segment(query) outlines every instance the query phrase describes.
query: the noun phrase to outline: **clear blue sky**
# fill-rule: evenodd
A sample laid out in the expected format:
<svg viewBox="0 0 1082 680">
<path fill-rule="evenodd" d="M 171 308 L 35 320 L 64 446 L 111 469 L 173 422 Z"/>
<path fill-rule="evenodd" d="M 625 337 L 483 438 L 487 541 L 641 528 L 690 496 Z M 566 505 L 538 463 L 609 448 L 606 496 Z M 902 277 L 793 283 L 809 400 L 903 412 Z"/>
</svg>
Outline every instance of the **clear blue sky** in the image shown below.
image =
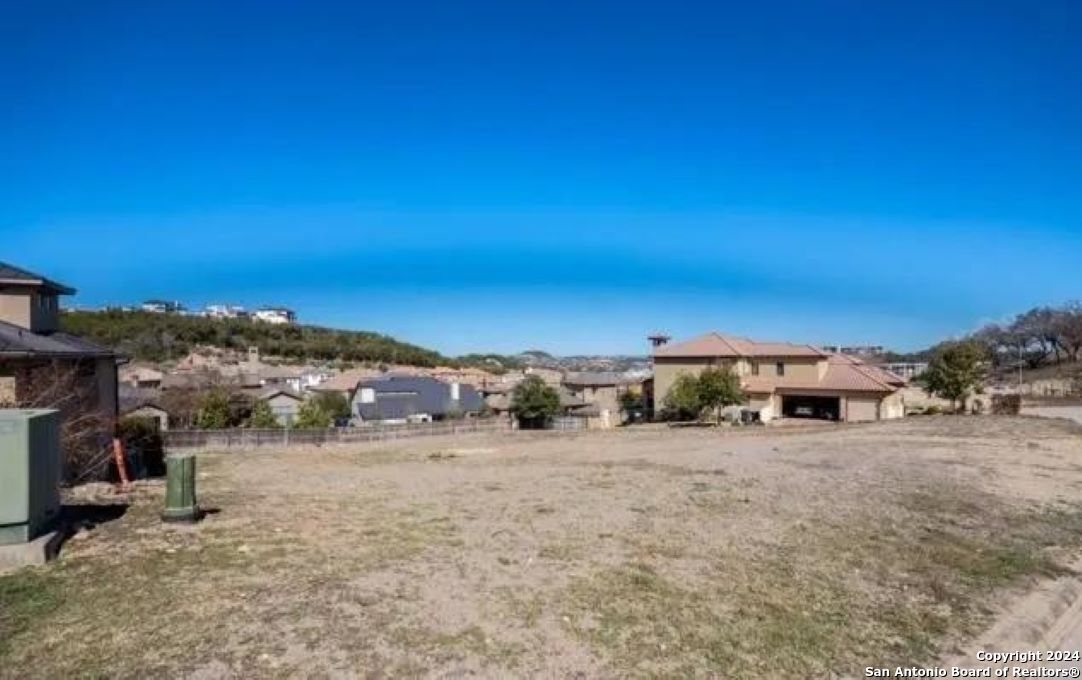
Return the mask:
<svg viewBox="0 0 1082 680">
<path fill-rule="evenodd" d="M 541 348 L 560 353 L 645 351 L 644 334 L 658 328 L 680 337 L 712 329 L 767 338 L 918 347 L 1034 305 L 1082 297 L 1082 2 L 593 2 L 589 3 L 8 2 L 0 30 L 0 256 L 79 287 L 76 304 L 133 303 L 148 297 L 293 306 L 307 322 L 387 332 L 449 353 Z"/>
</svg>

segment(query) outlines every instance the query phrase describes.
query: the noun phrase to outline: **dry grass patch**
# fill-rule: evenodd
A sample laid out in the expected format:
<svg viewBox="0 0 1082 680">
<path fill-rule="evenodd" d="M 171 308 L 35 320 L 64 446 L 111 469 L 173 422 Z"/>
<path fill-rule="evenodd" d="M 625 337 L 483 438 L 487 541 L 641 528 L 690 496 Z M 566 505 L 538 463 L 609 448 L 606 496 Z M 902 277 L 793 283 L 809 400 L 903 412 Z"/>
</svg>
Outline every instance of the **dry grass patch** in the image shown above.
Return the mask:
<svg viewBox="0 0 1082 680">
<path fill-rule="evenodd" d="M 1050 547 L 1074 548 L 1082 541 L 1082 510 L 1073 507 L 1050 510 L 1012 510 L 995 498 L 970 490 L 932 487 L 887 499 L 879 511 L 859 520 L 836 524 L 799 525 L 778 545 L 762 545 L 752 554 L 720 550 L 709 556 L 699 574 L 669 567 L 689 553 L 673 544 L 663 551 L 641 541 L 629 541 L 635 559 L 575 580 L 565 591 L 563 609 L 568 629 L 602 655 L 614 673 L 641 676 L 692 676 L 761 677 L 765 675 L 856 673 L 867 664 L 902 665 L 930 660 L 944 641 L 973 634 L 987 621 L 989 593 L 1030 577 L 1064 574 Z"/>
</svg>

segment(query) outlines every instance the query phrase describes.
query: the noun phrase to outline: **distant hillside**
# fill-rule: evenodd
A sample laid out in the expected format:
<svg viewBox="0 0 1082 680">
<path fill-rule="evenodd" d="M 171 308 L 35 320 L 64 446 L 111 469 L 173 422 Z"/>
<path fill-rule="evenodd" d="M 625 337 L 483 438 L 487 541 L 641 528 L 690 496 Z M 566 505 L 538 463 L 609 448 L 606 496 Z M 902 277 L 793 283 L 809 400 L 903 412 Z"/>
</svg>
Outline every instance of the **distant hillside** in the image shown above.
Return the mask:
<svg viewBox="0 0 1082 680">
<path fill-rule="evenodd" d="M 197 346 L 210 346 L 244 352 L 251 346 L 258 347 L 261 354 L 303 361 L 330 361 L 392 363 L 429 367 L 441 365 L 458 366 L 475 366 L 496 372 L 515 367 L 515 360 L 497 355 L 472 355 L 458 359 L 446 357 L 435 351 L 399 341 L 391 337 L 373 332 L 338 330 L 306 325 L 276 325 L 239 319 L 222 319 L 131 311 L 67 311 L 61 316 L 62 329 L 111 347 L 137 360 L 156 362 L 182 358 Z"/>
</svg>

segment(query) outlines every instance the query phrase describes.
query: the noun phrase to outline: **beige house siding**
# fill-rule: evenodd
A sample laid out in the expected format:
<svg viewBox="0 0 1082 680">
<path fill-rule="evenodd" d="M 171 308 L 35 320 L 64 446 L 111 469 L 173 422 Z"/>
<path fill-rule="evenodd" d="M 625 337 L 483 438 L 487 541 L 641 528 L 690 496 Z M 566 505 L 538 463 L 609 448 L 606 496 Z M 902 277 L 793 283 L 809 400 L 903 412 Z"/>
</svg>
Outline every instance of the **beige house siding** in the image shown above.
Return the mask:
<svg viewBox="0 0 1082 680">
<path fill-rule="evenodd" d="M 741 375 L 755 376 L 754 365 L 758 365 L 758 378 L 772 378 L 777 386 L 782 387 L 788 384 L 807 384 L 821 379 L 820 363 L 824 372 L 827 364 L 822 360 L 798 358 L 762 358 L 753 360 L 747 360 L 748 372 Z M 778 374 L 778 364 L 782 364 L 784 376 Z"/>
<path fill-rule="evenodd" d="M 750 409 L 759 411 L 761 422 L 768 422 L 778 416 L 780 412 L 780 399 L 777 395 L 755 394 L 749 394 L 747 404 Z"/>
<path fill-rule="evenodd" d="M 7 322 L 27 329 L 31 328 L 31 293 L 24 289 L 0 289 L 0 318 Z"/>
<path fill-rule="evenodd" d="M 277 394 L 266 401 L 275 415 L 280 425 L 284 427 L 288 427 L 292 426 L 296 419 L 300 406 L 300 401 L 287 395 L 281 394 Z"/>
<path fill-rule="evenodd" d="M 620 410 L 619 395 L 623 390 L 616 386 L 577 386 L 565 385 L 566 389 L 574 396 L 581 399 L 589 404 L 595 405 L 601 411 L 608 411 L 612 414 L 618 414 Z"/>
<path fill-rule="evenodd" d="M 905 403 L 903 393 L 899 391 L 882 399 L 880 403 L 880 419 L 890 419 L 903 418 L 905 415 Z"/>
<path fill-rule="evenodd" d="M 37 333 L 48 333 L 59 329 L 59 313 L 57 296 L 23 288 L 0 288 L 0 319 Z"/>
<path fill-rule="evenodd" d="M 654 389 L 655 409 L 660 410 L 664 402 L 664 398 L 672 387 L 678 375 L 683 374 L 698 376 L 705 368 L 713 366 L 734 365 L 732 361 L 725 361 L 708 358 L 666 358 L 656 357 L 654 363 Z M 739 368 L 734 366 L 734 370 L 739 372 Z"/>
<path fill-rule="evenodd" d="M 734 360 L 706 358 L 668 358 L 656 357 L 654 365 L 655 397 L 655 409 L 660 409 L 666 396 L 680 373 L 697 376 L 708 367 L 730 367 L 740 377 L 755 376 L 755 364 L 758 365 L 758 377 L 772 378 L 778 387 L 782 387 L 819 381 L 826 369 L 826 361 L 809 358 L 767 358 Z M 784 376 L 778 377 L 777 363 L 784 363 Z"/>
</svg>

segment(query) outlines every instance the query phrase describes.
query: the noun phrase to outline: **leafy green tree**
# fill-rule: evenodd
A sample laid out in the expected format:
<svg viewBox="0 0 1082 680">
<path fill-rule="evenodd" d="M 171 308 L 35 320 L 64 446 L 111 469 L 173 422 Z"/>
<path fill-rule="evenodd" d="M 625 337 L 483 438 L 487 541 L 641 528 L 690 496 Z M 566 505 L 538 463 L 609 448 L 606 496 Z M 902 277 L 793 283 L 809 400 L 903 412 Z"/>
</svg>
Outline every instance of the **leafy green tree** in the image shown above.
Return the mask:
<svg viewBox="0 0 1082 680">
<path fill-rule="evenodd" d="M 223 389 L 214 389 L 205 393 L 200 400 L 196 422 L 197 427 L 201 429 L 224 429 L 230 427 L 232 423 L 232 415 L 230 407 L 229 394 Z"/>
<path fill-rule="evenodd" d="M 280 424 L 267 401 L 261 399 L 254 402 L 248 422 L 249 427 L 259 429 L 272 429 L 280 427 Z"/>
<path fill-rule="evenodd" d="M 980 388 L 986 374 L 987 356 L 986 348 L 980 343 L 970 340 L 945 342 L 936 347 L 927 369 L 918 380 L 929 393 L 951 401 L 952 409 L 957 411 L 960 405 L 963 409 L 969 395 Z"/>
<path fill-rule="evenodd" d="M 741 387 L 739 377 L 728 367 L 720 368 L 707 368 L 699 376 L 697 380 L 699 401 L 702 408 L 714 411 L 717 422 L 721 423 L 721 412 L 724 407 L 744 403 L 745 396 Z"/>
<path fill-rule="evenodd" d="M 698 380 L 695 376 L 681 372 L 677 377 L 664 399 L 663 404 L 664 418 L 672 420 L 687 420 L 699 418 L 704 408 Z"/>
<path fill-rule="evenodd" d="M 530 375 L 513 388 L 510 411 L 518 418 L 520 422 L 532 425 L 540 425 L 558 413 L 560 408 L 560 400 L 559 393 L 553 388 L 546 384 L 539 376 Z"/>
<path fill-rule="evenodd" d="M 318 394 L 311 398 L 311 401 L 315 402 L 321 410 L 330 415 L 332 422 L 341 419 L 348 419 L 351 415 L 351 410 L 349 402 L 343 394 L 336 392 L 326 392 Z"/>
<path fill-rule="evenodd" d="M 643 405 L 642 395 L 629 390 L 622 392 L 619 396 L 619 402 L 620 410 L 626 414 L 630 415 L 642 409 Z"/>
<path fill-rule="evenodd" d="M 313 399 L 308 399 L 300 406 L 295 424 L 295 427 L 299 429 L 322 429 L 332 427 L 334 419 L 332 414 L 324 410 L 317 400 Z"/>
</svg>

